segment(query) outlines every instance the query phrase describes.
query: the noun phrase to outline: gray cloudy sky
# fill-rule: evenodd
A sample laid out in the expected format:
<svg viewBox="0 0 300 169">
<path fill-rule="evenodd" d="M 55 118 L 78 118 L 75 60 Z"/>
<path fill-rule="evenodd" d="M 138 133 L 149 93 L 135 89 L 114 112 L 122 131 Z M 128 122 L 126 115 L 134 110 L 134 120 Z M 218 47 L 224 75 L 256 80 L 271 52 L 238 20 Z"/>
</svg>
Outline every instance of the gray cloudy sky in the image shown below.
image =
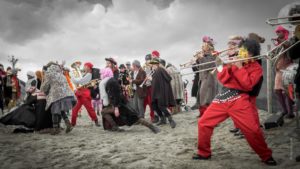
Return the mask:
<svg viewBox="0 0 300 169">
<path fill-rule="evenodd" d="M 277 17 L 279 10 L 287 4 L 296 1 L 288 0 L 111 0 L 0 0 L 0 63 L 8 66 L 7 55 L 14 55 L 20 60 L 19 66 L 22 70 L 20 77 L 24 80 L 26 71 L 39 69 L 50 60 L 66 60 L 68 66 L 74 61 L 91 61 L 97 67 L 104 67 L 104 57 L 114 57 L 121 63 L 137 59 L 143 62 L 145 55 L 155 49 L 159 51 L 163 58 L 177 66 L 181 63 L 186 62 L 200 48 L 202 36 L 208 35 L 214 38 L 217 43 L 215 49 L 220 50 L 225 48 L 228 37 L 232 35 L 246 35 L 251 32 L 255 32 L 265 37 L 267 41 L 263 46 L 264 49 L 274 35 L 273 28 L 265 23 L 267 17 Z"/>
</svg>

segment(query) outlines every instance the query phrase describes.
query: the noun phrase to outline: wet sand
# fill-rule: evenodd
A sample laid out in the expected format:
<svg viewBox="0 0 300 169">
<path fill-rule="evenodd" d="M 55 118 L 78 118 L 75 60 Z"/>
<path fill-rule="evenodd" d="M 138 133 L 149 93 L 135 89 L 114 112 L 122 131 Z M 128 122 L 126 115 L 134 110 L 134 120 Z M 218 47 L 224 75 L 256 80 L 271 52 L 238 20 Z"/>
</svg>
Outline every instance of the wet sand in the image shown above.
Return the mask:
<svg viewBox="0 0 300 169">
<path fill-rule="evenodd" d="M 215 169 L 242 169 L 251 168 L 255 169 L 268 168 L 300 168 L 300 163 L 290 159 L 290 138 L 294 138 L 293 155 L 300 154 L 300 147 L 299 135 L 296 135 L 294 121 L 290 121 L 283 127 L 265 131 L 266 139 L 269 145 L 273 150 L 273 155 L 279 164 L 277 167 L 269 167 L 260 162 L 259 158 L 250 148 L 244 139 L 238 139 L 228 131 L 232 126 L 231 119 L 227 120 L 216 128 L 212 140 L 212 147 L 213 155 L 211 160 L 205 161 L 193 161 L 191 158 L 196 151 L 197 143 L 197 111 L 189 111 L 174 115 L 174 118 L 177 123 L 177 128 L 171 129 L 169 125 L 161 126 L 161 133 L 157 134 L 153 134 L 149 129 L 139 125 L 129 127 L 124 127 L 127 132 L 119 133 L 104 131 L 102 127 L 97 127 L 92 124 L 85 112 L 82 113 L 82 117 L 78 118 L 78 124 L 71 133 L 66 134 L 63 132 L 56 136 L 35 133 L 29 134 L 12 134 L 13 126 L 4 126 L 0 127 L 0 168 L 6 169 L 55 168 L 59 169 L 63 168 L 67 169 L 80 168 L 99 168 L 104 169 L 108 168 L 119 169 L 127 168 L 148 169 L 192 169 L 196 168 Z M 262 111 L 260 112 L 261 122 L 270 115 Z"/>
</svg>

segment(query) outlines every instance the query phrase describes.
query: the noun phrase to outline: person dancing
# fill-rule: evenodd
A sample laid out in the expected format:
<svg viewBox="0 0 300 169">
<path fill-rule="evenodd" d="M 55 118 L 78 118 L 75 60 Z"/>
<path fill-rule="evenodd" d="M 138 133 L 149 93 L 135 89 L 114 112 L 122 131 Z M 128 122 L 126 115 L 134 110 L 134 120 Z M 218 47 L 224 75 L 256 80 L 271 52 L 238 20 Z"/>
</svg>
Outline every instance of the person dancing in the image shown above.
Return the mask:
<svg viewBox="0 0 300 169">
<path fill-rule="evenodd" d="M 113 73 L 110 68 L 106 68 L 101 70 L 101 80 L 99 88 L 100 88 L 101 98 L 103 101 L 103 108 L 101 113 L 103 120 L 103 126 L 105 130 L 122 132 L 124 130 L 118 127 L 122 125 L 126 125 L 130 126 L 138 123 L 147 127 L 155 134 L 161 131 L 160 129 L 139 116 L 140 113 L 134 109 L 130 107 L 129 103 L 121 91 L 120 85 L 117 80 L 113 78 Z"/>
</svg>

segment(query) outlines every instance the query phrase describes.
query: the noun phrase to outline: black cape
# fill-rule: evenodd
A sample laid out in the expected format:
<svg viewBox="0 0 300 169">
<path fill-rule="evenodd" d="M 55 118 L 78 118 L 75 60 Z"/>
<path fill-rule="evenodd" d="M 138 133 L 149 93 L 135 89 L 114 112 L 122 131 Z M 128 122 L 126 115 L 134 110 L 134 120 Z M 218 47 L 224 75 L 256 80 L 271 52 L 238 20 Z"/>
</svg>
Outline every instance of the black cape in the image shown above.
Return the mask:
<svg viewBox="0 0 300 169">
<path fill-rule="evenodd" d="M 46 101 L 47 100 L 38 100 L 37 101 L 36 96 L 29 96 L 24 104 L 15 109 L 4 116 L 0 119 L 0 123 L 4 124 L 5 125 L 20 125 L 24 126 L 28 128 L 34 129 L 38 131 L 39 130 L 47 128 L 52 128 L 52 119 L 51 112 L 49 111 L 45 111 Z"/>
<path fill-rule="evenodd" d="M 156 99 L 159 106 L 170 107 L 174 106 L 176 105 L 171 86 L 171 82 L 172 78 L 164 68 L 159 67 L 159 68 L 156 69 L 155 72 L 152 77 L 152 101 L 153 103 Z"/>
</svg>

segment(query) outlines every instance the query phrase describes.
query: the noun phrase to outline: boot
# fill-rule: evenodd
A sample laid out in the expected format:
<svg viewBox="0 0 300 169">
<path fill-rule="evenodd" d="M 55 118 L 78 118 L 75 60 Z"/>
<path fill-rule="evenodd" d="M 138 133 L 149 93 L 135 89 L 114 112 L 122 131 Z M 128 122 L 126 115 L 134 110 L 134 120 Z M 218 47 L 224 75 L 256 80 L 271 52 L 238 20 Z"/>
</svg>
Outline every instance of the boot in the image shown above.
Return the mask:
<svg viewBox="0 0 300 169">
<path fill-rule="evenodd" d="M 156 115 L 155 114 L 153 121 L 152 119 L 152 123 L 158 123 L 159 121 L 159 117 Z"/>
<path fill-rule="evenodd" d="M 166 118 L 167 117 L 163 116 L 161 118 L 160 116 L 160 121 L 156 124 L 159 125 L 165 125 L 166 123 Z"/>
<path fill-rule="evenodd" d="M 152 132 L 156 134 L 160 132 L 160 129 L 147 121 L 144 119 L 141 118 L 138 120 L 140 124 L 149 128 Z"/>
<path fill-rule="evenodd" d="M 54 127 L 56 128 L 52 128 L 52 130 L 50 134 L 53 135 L 58 135 L 60 132 L 60 128 Z"/>
<path fill-rule="evenodd" d="M 103 117 L 112 127 L 110 131 L 124 132 L 123 131 L 125 130 L 120 128 L 119 128 L 115 121 L 113 119 L 110 114 L 103 114 Z"/>
<path fill-rule="evenodd" d="M 98 128 L 99 127 L 101 126 L 98 121 L 98 119 L 95 120 L 95 124 Z"/>
<path fill-rule="evenodd" d="M 72 131 L 73 127 L 70 122 L 69 119 L 64 119 L 64 120 L 66 127 L 65 133 L 68 133 Z"/>
<path fill-rule="evenodd" d="M 171 128 L 175 128 L 176 127 L 176 123 L 173 119 L 171 115 L 170 117 L 169 115 L 168 120 L 170 124 Z"/>
</svg>

